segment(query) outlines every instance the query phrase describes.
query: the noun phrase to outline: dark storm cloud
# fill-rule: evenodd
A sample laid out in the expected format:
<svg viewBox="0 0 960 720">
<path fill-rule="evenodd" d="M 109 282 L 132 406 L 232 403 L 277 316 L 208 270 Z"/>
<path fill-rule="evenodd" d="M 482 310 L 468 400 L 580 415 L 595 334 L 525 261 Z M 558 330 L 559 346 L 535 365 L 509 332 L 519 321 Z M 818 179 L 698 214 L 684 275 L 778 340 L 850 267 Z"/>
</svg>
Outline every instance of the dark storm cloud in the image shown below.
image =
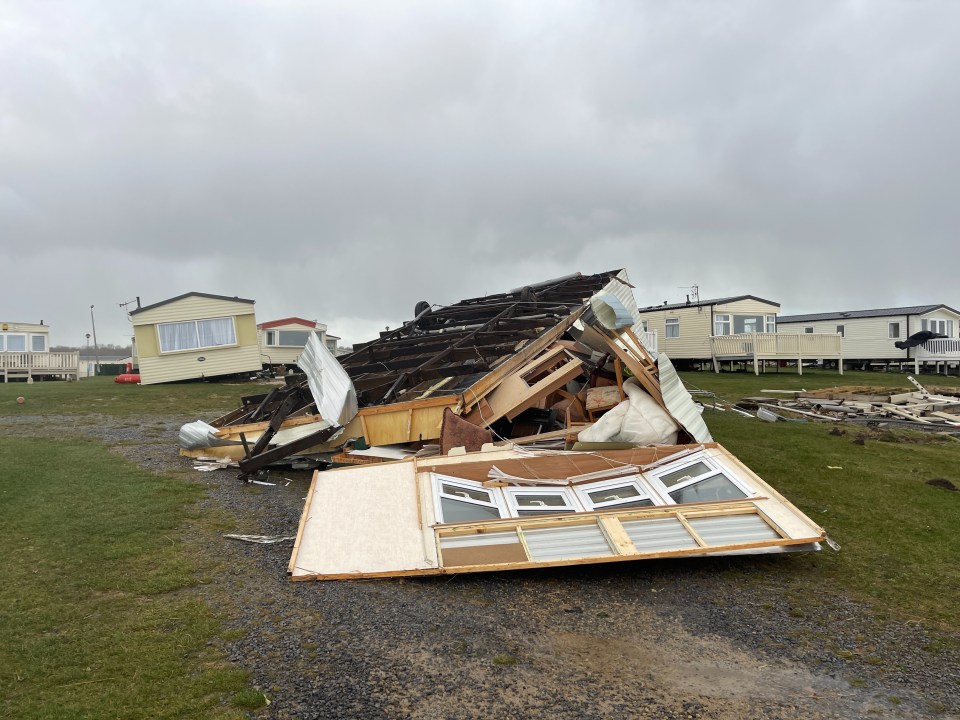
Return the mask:
<svg viewBox="0 0 960 720">
<path fill-rule="evenodd" d="M 630 269 L 641 304 L 679 299 L 696 282 L 704 297 L 748 292 L 782 302 L 784 313 L 931 301 L 958 305 L 951 277 L 960 255 L 955 242 L 959 89 L 952 76 L 960 55 L 953 40 L 960 11 L 953 3 L 299 3 L 0 3 L 0 260 L 6 268 L 3 319 L 52 323 L 55 342 L 73 343 L 85 330 L 90 303 L 103 309 L 106 340 L 120 341 L 130 333 L 118 304 L 139 295 L 146 303 L 194 290 L 255 298 L 259 321 L 289 315 L 316 317 L 351 342 L 411 316 L 415 301 L 449 302 L 579 270 Z M 50 297 L 32 291 L 39 279 L 60 291 Z"/>
</svg>

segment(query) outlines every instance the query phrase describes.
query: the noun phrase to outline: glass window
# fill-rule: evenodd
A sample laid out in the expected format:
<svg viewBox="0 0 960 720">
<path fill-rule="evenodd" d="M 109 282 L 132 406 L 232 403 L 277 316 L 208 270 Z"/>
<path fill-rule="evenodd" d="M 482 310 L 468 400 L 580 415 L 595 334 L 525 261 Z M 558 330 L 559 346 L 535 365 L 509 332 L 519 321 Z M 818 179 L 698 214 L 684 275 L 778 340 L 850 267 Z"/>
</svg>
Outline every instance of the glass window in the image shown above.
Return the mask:
<svg viewBox="0 0 960 720">
<path fill-rule="evenodd" d="M 266 345 L 273 346 L 277 345 L 277 336 L 275 331 L 269 330 L 266 333 Z"/>
<path fill-rule="evenodd" d="M 587 509 L 600 509 L 611 508 L 622 509 L 652 506 L 654 503 L 647 491 L 641 488 L 636 480 L 629 480 L 620 479 L 595 483 L 576 488 L 577 492 Z"/>
<path fill-rule="evenodd" d="M 670 496 L 677 504 L 745 498 L 746 494 L 721 472 L 704 480 L 700 480 L 671 492 Z"/>
<path fill-rule="evenodd" d="M 665 337 L 672 338 L 680 337 L 680 323 L 679 318 L 667 318 L 665 322 Z"/>
<path fill-rule="evenodd" d="M 838 325 L 837 324 L 836 329 L 837 334 L 844 338 L 845 335 L 845 329 L 844 325 Z"/>
<path fill-rule="evenodd" d="M 766 315 L 765 318 L 765 333 L 776 333 L 776 315 Z"/>
<path fill-rule="evenodd" d="M 46 335 L 31 335 L 31 350 L 34 352 L 46 352 Z"/>
<path fill-rule="evenodd" d="M 216 318 L 207 320 L 157 324 L 161 352 L 170 352 L 236 344 L 236 337 L 234 325 L 231 318 Z"/>
<path fill-rule="evenodd" d="M 736 315 L 734 318 L 734 333 L 750 333 L 759 332 L 763 326 L 764 320 L 763 316 L 744 316 Z"/>
<path fill-rule="evenodd" d="M 670 487 L 694 478 L 702 476 L 711 472 L 715 469 L 701 461 L 681 469 L 659 476 L 660 481 L 666 486 Z"/>
<path fill-rule="evenodd" d="M 505 493 L 512 512 L 515 516 L 532 516 L 546 514 L 568 513 L 575 512 L 578 508 L 574 505 L 570 492 L 565 489 L 548 490 L 542 489 L 527 489 L 507 488 Z"/>
<path fill-rule="evenodd" d="M 0 352 L 5 351 L 5 336 L 1 334 L 0 335 Z"/>
<path fill-rule="evenodd" d="M 714 335 L 716 336 L 729 335 L 731 331 L 731 319 L 729 314 L 717 314 L 714 319 Z"/>
<path fill-rule="evenodd" d="M 465 482 L 455 482 L 435 476 L 435 488 L 439 513 L 439 521 L 444 523 L 467 522 L 500 519 L 503 515 L 500 505 L 497 501 L 494 492 Z"/>
<path fill-rule="evenodd" d="M 645 332 L 649 332 L 648 321 L 646 320 L 642 320 L 641 322 L 643 331 Z"/>
<path fill-rule="evenodd" d="M 810 326 L 808 326 L 804 328 L 804 333 L 809 334 L 813 334 L 814 332 L 814 327 Z"/>
<path fill-rule="evenodd" d="M 26 335 L 19 335 L 21 334 L 14 335 L 12 334 L 7 336 L 7 350 L 11 352 L 26 352 Z"/>
<path fill-rule="evenodd" d="M 928 330 L 938 334 L 950 336 L 952 335 L 952 321 L 942 320 L 944 319 L 922 319 L 921 330 Z"/>
<path fill-rule="evenodd" d="M 900 337 L 900 322 L 889 322 L 888 325 L 888 338 L 895 339 Z"/>
<path fill-rule="evenodd" d="M 309 331 L 280 330 L 278 333 L 278 345 L 288 347 L 305 347 L 310 334 Z"/>
<path fill-rule="evenodd" d="M 751 494 L 750 486 L 737 479 L 728 471 L 708 458 L 704 458 L 677 469 L 666 468 L 652 472 L 646 476 L 650 481 L 663 486 L 660 492 L 673 503 L 713 502 L 723 500 L 744 498 Z"/>
</svg>

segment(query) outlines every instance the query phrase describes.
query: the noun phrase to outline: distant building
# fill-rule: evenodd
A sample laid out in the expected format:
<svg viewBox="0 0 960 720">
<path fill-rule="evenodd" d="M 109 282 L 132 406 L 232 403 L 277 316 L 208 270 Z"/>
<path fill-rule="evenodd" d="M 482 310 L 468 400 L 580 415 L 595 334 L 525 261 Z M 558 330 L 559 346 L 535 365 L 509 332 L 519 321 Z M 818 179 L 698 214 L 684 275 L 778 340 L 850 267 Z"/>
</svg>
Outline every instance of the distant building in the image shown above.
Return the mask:
<svg viewBox="0 0 960 720">
<path fill-rule="evenodd" d="M 333 354 L 337 354 L 337 344 L 340 338 L 328 334 L 326 324 L 297 317 L 289 317 L 257 324 L 257 331 L 262 363 L 271 366 L 294 366 L 311 333 L 316 334 L 318 338 Z"/>
</svg>

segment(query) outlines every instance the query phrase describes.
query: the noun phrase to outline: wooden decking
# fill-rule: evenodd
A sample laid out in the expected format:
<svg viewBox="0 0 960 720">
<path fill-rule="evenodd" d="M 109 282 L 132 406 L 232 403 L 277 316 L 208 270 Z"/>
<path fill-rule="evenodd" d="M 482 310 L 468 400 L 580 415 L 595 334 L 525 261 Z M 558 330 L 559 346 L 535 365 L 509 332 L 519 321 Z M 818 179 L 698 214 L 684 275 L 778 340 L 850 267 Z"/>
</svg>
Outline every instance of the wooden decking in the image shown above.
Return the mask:
<svg viewBox="0 0 960 720">
<path fill-rule="evenodd" d="M 0 376 L 5 383 L 14 380 L 24 380 L 31 381 L 36 378 L 53 377 L 69 380 L 77 380 L 79 375 L 79 352 L 0 352 Z"/>
<path fill-rule="evenodd" d="M 836 359 L 841 375 L 843 366 L 842 349 L 842 337 L 837 334 L 813 333 L 743 333 L 733 335 L 715 336 L 711 337 L 711 347 L 715 372 L 719 372 L 719 362 L 724 360 L 737 361 L 753 361 L 755 374 L 759 374 L 760 362 L 768 360 L 785 360 L 796 361 L 798 373 L 802 374 L 803 361 Z"/>
</svg>

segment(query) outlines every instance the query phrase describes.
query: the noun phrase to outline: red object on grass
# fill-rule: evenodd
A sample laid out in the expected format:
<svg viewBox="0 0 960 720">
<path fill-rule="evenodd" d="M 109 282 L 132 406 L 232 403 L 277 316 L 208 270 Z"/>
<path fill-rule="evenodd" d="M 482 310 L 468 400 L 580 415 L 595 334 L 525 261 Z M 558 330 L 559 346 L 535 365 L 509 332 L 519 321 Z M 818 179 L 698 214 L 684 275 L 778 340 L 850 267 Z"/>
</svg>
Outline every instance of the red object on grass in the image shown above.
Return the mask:
<svg viewBox="0 0 960 720">
<path fill-rule="evenodd" d="M 116 376 L 114 381 L 117 383 L 126 384 L 139 384 L 141 380 L 141 375 L 138 373 L 125 373 Z"/>
</svg>

